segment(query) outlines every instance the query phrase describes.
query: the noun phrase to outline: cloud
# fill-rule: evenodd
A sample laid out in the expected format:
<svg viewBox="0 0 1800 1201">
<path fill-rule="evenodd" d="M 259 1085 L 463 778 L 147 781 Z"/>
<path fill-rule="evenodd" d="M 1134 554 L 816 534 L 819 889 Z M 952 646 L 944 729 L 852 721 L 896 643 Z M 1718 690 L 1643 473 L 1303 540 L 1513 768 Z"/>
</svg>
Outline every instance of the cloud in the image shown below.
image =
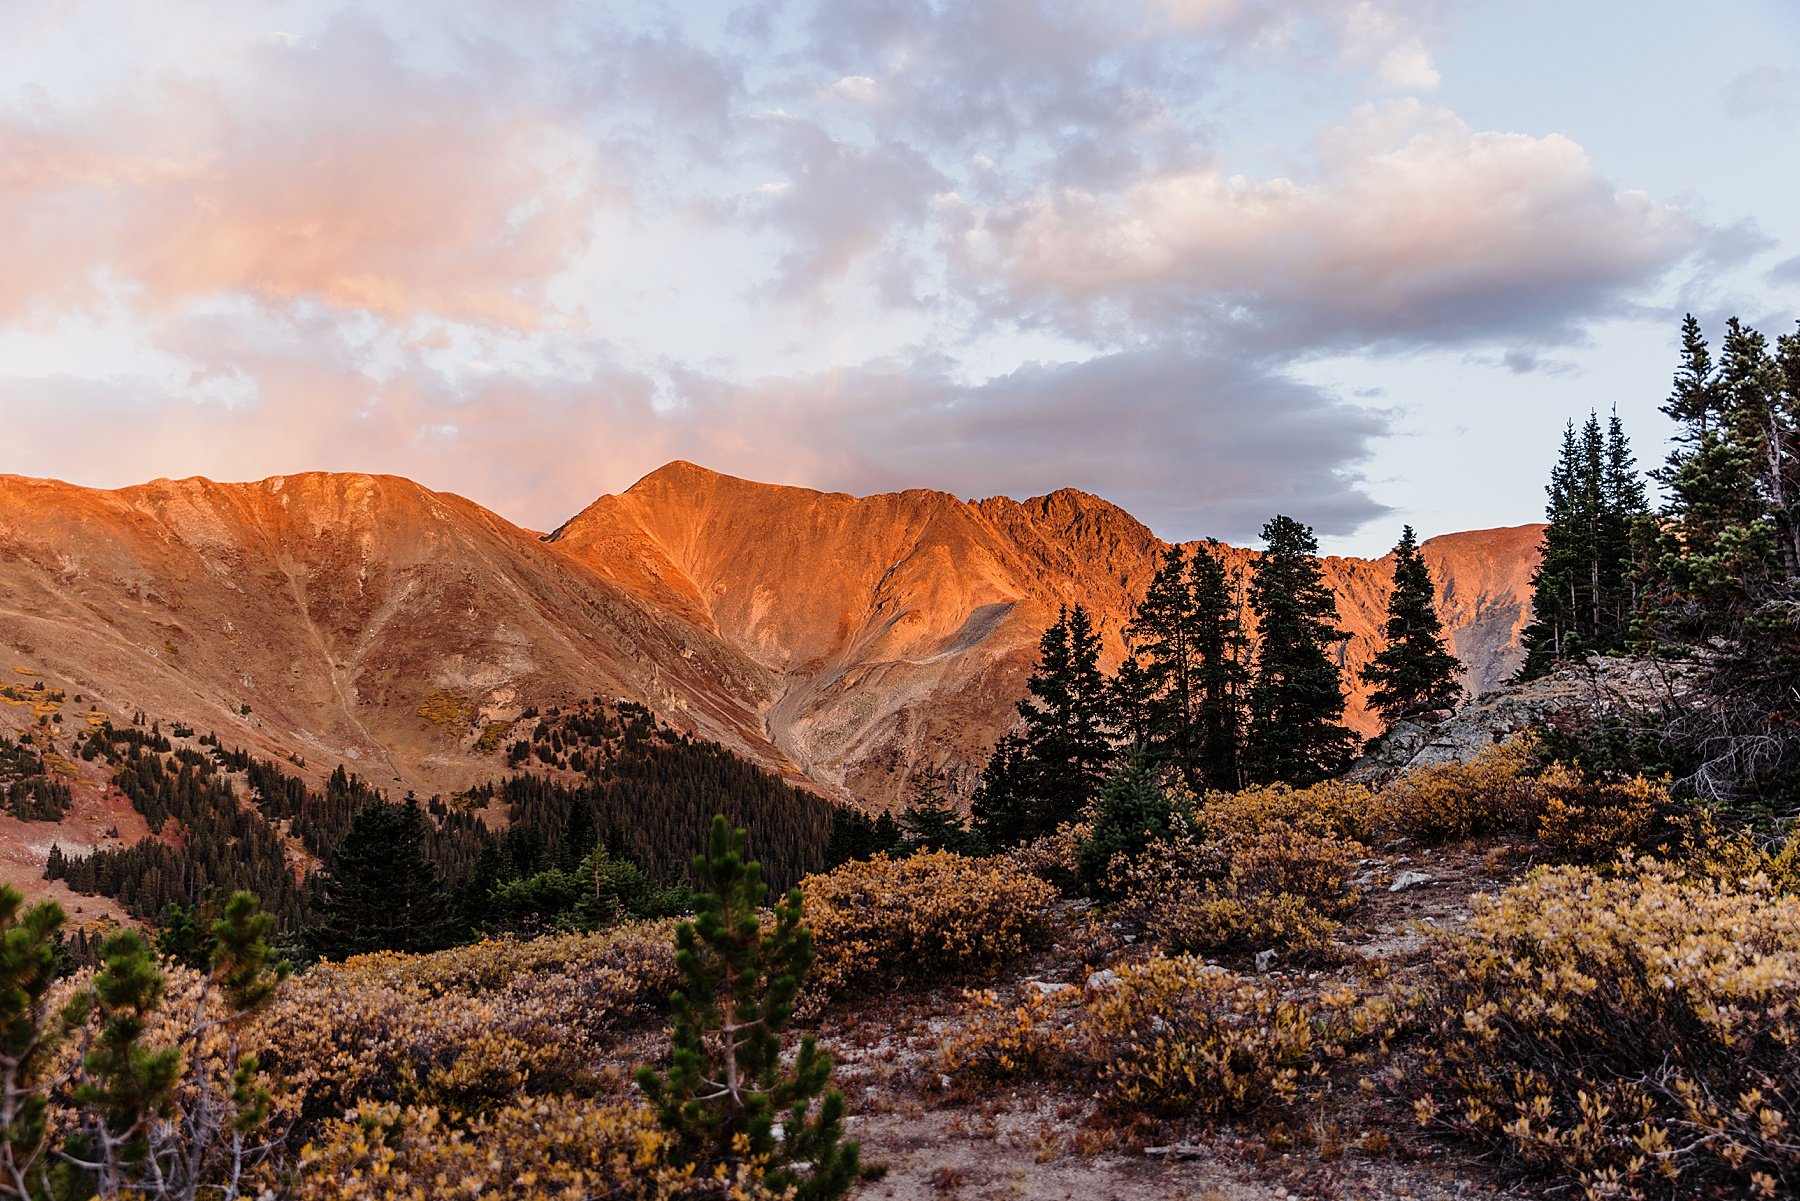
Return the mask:
<svg viewBox="0 0 1800 1201">
<path fill-rule="evenodd" d="M 785 116 L 769 118 L 777 128 L 777 154 L 786 178 L 762 188 L 761 203 L 752 209 L 757 220 L 784 233 L 787 248 L 776 266 L 776 294 L 785 298 L 805 298 L 844 278 L 856 261 L 884 246 L 895 229 L 920 221 L 928 212 L 930 195 L 946 185 L 945 178 L 911 147 L 893 143 L 862 147 L 836 139 L 813 123 Z"/>
<path fill-rule="evenodd" d="M 0 316 L 18 316 L 36 306 L 78 304 L 107 289 L 133 294 L 146 309 L 166 310 L 197 298 L 244 294 L 278 306 L 305 299 L 397 320 L 425 314 L 524 329 L 543 323 L 545 286 L 586 242 L 592 211 L 609 183 L 582 137 L 506 94 L 499 79 L 484 87 L 403 67 L 399 50 L 374 26 L 343 19 L 315 43 L 269 41 L 239 47 L 239 81 L 160 74 L 129 79 L 104 102 L 84 108 L 12 106 L 0 119 L 0 218 L 29 244 L 0 282 Z"/>
<path fill-rule="evenodd" d="M 1785 128 L 1792 127 L 1800 118 L 1800 73 L 1769 63 L 1745 70 L 1731 80 L 1722 93 L 1725 112 L 1734 117 L 1767 119 Z"/>
<path fill-rule="evenodd" d="M 1777 287 L 1800 285 L 1800 256 L 1794 256 L 1777 263 L 1767 271 L 1764 278 L 1770 284 Z"/>
<path fill-rule="evenodd" d="M 157 475 L 246 479 L 311 470 L 392 472 L 469 497 L 530 528 L 551 528 L 603 491 L 618 489 L 674 457 L 753 478 L 858 492 L 931 486 L 966 496 L 1041 494 L 1062 486 L 1080 487 L 1123 505 L 1165 535 L 1250 538 L 1274 511 L 1292 513 L 1332 535 L 1382 513 L 1356 471 L 1389 418 L 1255 365 L 1167 350 L 1123 352 L 1082 361 L 1031 363 L 990 379 L 964 384 L 946 359 L 916 353 L 833 370 L 741 382 L 674 364 L 653 371 L 631 366 L 615 346 L 595 340 L 550 363 L 510 362 L 505 337 L 491 334 L 487 346 L 370 345 L 345 315 L 318 308 L 291 325 L 271 326 L 249 311 L 179 319 L 162 332 L 159 344 L 201 372 L 213 361 L 209 348 L 226 344 L 249 392 L 202 389 L 194 376 L 0 378 L 0 422 L 13 435 L 0 454 L 0 470 L 117 486 Z"/>
<path fill-rule="evenodd" d="M 1693 247 L 1698 227 L 1684 212 L 1638 192 L 1617 190 L 1597 173 L 1580 146 L 1565 137 L 1474 131 L 1449 112 L 1409 101 L 1369 107 L 1319 137 L 1316 167 L 1302 178 L 1249 179 L 1209 167 L 1146 175 L 1114 193 L 1042 189 L 1022 203 L 969 212 L 957 249 L 968 272 L 998 281 L 998 304 L 1025 319 L 1090 333 L 1145 326 L 1225 334 L 1263 349 L 1450 342 L 1512 334 L 1554 339 L 1601 311 L 1616 293 L 1654 279 Z"/>
</svg>

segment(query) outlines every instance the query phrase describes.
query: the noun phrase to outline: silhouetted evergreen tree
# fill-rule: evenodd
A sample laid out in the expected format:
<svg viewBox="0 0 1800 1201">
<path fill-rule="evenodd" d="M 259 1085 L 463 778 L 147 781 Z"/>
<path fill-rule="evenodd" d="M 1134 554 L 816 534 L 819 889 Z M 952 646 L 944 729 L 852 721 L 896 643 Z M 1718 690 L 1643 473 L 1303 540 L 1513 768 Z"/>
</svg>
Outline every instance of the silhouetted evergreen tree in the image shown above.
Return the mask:
<svg viewBox="0 0 1800 1201">
<path fill-rule="evenodd" d="M 1064 609 L 1040 641 L 1040 663 L 1028 682 L 1028 696 L 1017 705 L 1024 727 L 1015 735 L 1004 736 L 996 747 L 970 806 L 975 828 L 989 848 L 1005 847 L 1053 831 L 1060 822 L 1074 818 L 1097 791 L 1113 755 L 1108 732 L 1108 689 L 1098 667 L 1099 639 L 1085 610 L 1078 605 Z"/>
<path fill-rule="evenodd" d="M 907 854 L 923 851 L 946 851 L 967 855 L 980 854 L 981 840 L 969 827 L 965 818 L 954 809 L 944 789 L 942 772 L 925 768 L 913 776 L 911 793 L 900 822 L 904 836 L 897 850 Z"/>
<path fill-rule="evenodd" d="M 1336 600 L 1324 581 L 1313 530 L 1290 518 L 1278 515 L 1263 527 L 1264 550 L 1252 573 L 1250 603 L 1258 625 L 1255 671 L 1249 694 L 1249 723 L 1246 742 L 1246 777 L 1255 784 L 1282 781 L 1302 786 L 1336 774 L 1346 768 L 1357 744 L 1354 735 L 1339 723 L 1345 704 L 1333 647 L 1348 636 L 1336 626 Z"/>
<path fill-rule="evenodd" d="M 379 800 L 359 810 L 331 859 L 322 887 L 318 918 L 307 938 L 320 956 L 337 959 L 378 950 L 424 951 L 438 949 L 452 941 L 448 896 L 437 872 L 424 855 L 427 820 L 415 802 L 397 804 Z"/>
<path fill-rule="evenodd" d="M 1615 653 L 1625 648 L 1631 636 L 1635 597 L 1634 532 L 1646 514 L 1647 502 L 1630 447 L 1615 411 L 1604 434 L 1597 414 L 1592 411 L 1578 435 L 1572 420 L 1565 428 L 1562 448 L 1547 487 L 1546 527 L 1541 546 L 1542 558 L 1533 575 L 1532 619 L 1523 636 L 1525 656 L 1518 678 L 1529 679 L 1545 674 L 1559 664 L 1595 653 Z"/>
<path fill-rule="evenodd" d="M 1763 335 L 1732 318 L 1716 365 L 1692 315 L 1683 322 L 1681 362 L 1663 411 L 1678 423 L 1674 449 L 1657 475 L 1667 496 L 1657 520 L 1656 557 L 1645 584 L 1640 611 L 1642 629 L 1654 645 L 1666 650 L 1698 649 L 1702 665 L 1697 693 L 1675 713 L 1667 737 L 1697 766 L 1682 782 L 1699 795 L 1790 813 L 1800 806 L 1800 703 L 1792 682 L 1800 677 L 1800 334 L 1783 335 L 1772 353 Z"/>
<path fill-rule="evenodd" d="M 1219 543 L 1210 539 L 1192 560 L 1191 571 L 1199 657 L 1199 779 L 1190 786 L 1229 791 L 1243 786 L 1242 759 L 1246 727 L 1246 696 L 1250 677 L 1249 642 L 1242 625 L 1241 577 L 1224 566 Z"/>
<path fill-rule="evenodd" d="M 1389 599 L 1383 632 L 1386 643 L 1359 675 L 1372 689 L 1368 702 L 1390 724 L 1431 711 L 1453 707 L 1464 691 L 1457 679 L 1462 664 L 1445 646 L 1442 623 L 1435 606 L 1435 588 L 1411 526 L 1406 525 L 1394 552 L 1393 590 Z"/>
</svg>

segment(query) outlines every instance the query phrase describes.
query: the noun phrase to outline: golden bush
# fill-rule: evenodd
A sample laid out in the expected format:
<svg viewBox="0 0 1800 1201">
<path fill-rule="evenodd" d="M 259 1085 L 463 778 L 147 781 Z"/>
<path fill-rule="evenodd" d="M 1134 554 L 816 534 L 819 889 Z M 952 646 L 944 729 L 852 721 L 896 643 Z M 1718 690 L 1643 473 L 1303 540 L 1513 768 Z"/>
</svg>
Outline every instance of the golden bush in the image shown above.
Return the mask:
<svg viewBox="0 0 1800 1201">
<path fill-rule="evenodd" d="M 1197 823 L 1207 836 L 1219 840 L 1249 837 L 1278 824 L 1316 837 L 1367 842 L 1373 834 L 1376 809 L 1370 791 L 1361 785 L 1330 779 L 1302 789 L 1279 783 L 1230 793 L 1212 792 L 1203 797 L 1197 812 Z"/>
<path fill-rule="evenodd" d="M 1386 999 L 1337 990 L 1315 1002 L 1286 998 L 1243 977 L 1186 955 L 1156 958 L 1120 970 L 1117 982 L 1094 993 L 1084 1019 L 1085 1051 L 1096 1067 L 1105 1101 L 1114 1108 L 1177 1117 L 1189 1115 L 1270 1117 L 1287 1109 L 1304 1090 L 1325 1080 L 1331 1064 L 1364 1043 L 1383 1040 L 1393 1034 L 1396 1010 Z"/>
<path fill-rule="evenodd" d="M 1522 1164 L 1578 1178 L 1596 1196 L 1795 1194 L 1800 1184 L 1800 899 L 1775 894 L 1764 875 L 1736 883 L 1683 878 L 1644 860 L 1633 874 L 1609 877 L 1578 867 L 1545 868 L 1495 898 L 1482 898 L 1464 932 L 1442 936 L 1425 993 L 1435 1015 L 1432 1093 L 1420 1101 L 1420 1120 L 1447 1125 L 1497 1147 Z"/>
<path fill-rule="evenodd" d="M 632 1104 L 595 1104 L 574 1097 L 527 1099 L 463 1124 L 433 1108 L 364 1102 L 344 1117 L 328 1122 L 300 1154 L 287 1195 L 298 1201 L 432 1201 L 442 1198 L 492 1198 L 507 1201 L 558 1201 L 578 1197 L 605 1197 L 633 1201 L 683 1201 L 709 1198 L 721 1201 L 762 1201 L 782 1196 L 765 1186 L 753 1164 L 704 1174 L 677 1160 L 673 1143 L 647 1108 Z"/>
<path fill-rule="evenodd" d="M 1050 1076 L 1062 1066 L 1068 1053 L 1068 1024 L 1066 1012 L 1079 997 L 1073 988 L 1044 992 L 1029 987 L 1016 1005 L 1003 1004 L 993 990 L 966 990 L 963 995 L 970 1014 L 967 1025 L 948 1041 L 940 1057 L 945 1073 L 964 1083 L 982 1085 Z"/>
<path fill-rule="evenodd" d="M 1533 777 L 1536 740 L 1526 736 L 1482 749 L 1471 761 L 1430 766 L 1409 771 L 1382 788 L 1374 801 L 1382 833 L 1409 838 L 1425 845 L 1508 832 L 1533 831 L 1542 805 L 1538 783 Z"/>
<path fill-rule="evenodd" d="M 802 880 L 805 924 L 811 928 L 817 956 L 813 982 L 827 994 L 874 982 L 901 983 L 982 972 L 1016 956 L 1048 934 L 1047 909 L 1057 894 L 1048 883 L 1004 859 L 966 857 L 939 851 L 895 860 L 881 855 Z"/>
<path fill-rule="evenodd" d="M 1084 820 L 1076 822 L 1062 822 L 1052 833 L 1008 850 L 1003 856 L 1009 863 L 1065 892 L 1074 892 L 1079 885 L 1080 871 L 1077 855 L 1080 845 L 1092 836 L 1092 821 Z"/>
<path fill-rule="evenodd" d="M 1637 776 L 1629 778 L 1593 777 L 1562 764 L 1553 764 L 1538 781 L 1543 799 L 1537 830 L 1539 840 L 1560 859 L 1577 863 L 1603 863 L 1650 853 L 1664 858 L 1708 836 L 1711 826 L 1704 814 L 1671 798 L 1667 782 Z"/>
<path fill-rule="evenodd" d="M 1285 818 L 1273 818 L 1261 826 L 1216 838 L 1210 829 L 1155 844 L 1120 870 L 1113 885 L 1122 899 L 1118 911 L 1138 922 L 1156 943 L 1173 950 L 1194 951 L 1278 946 L 1320 952 L 1329 945 L 1339 920 L 1361 900 L 1351 883 L 1365 847 L 1336 835 L 1289 824 Z"/>
<path fill-rule="evenodd" d="M 249 1034 L 265 1068 L 278 1083 L 278 1102 L 289 1117 L 310 1122 L 337 1115 L 360 1101 L 437 1105 L 460 1113 L 490 1109 L 523 1093 L 599 1091 L 613 1083 L 620 1033 L 657 1019 L 676 980 L 668 923 L 644 923 L 593 934 L 568 934 L 523 941 L 491 941 L 427 955 L 379 953 L 315 967 L 291 981 Z"/>
</svg>

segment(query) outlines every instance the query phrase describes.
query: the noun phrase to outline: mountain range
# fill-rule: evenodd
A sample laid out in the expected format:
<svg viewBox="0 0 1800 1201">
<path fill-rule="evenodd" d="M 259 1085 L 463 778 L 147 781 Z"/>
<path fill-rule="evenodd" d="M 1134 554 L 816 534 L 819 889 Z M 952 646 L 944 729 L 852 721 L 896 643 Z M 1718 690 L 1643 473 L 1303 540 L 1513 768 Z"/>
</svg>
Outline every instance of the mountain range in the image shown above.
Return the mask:
<svg viewBox="0 0 1800 1201">
<path fill-rule="evenodd" d="M 226 742 L 326 772 L 340 763 L 391 790 L 453 791 L 502 773 L 508 725 L 528 710 L 594 696 L 642 701 L 665 719 L 834 797 L 879 809 L 899 805 L 916 769 L 939 768 L 965 799 L 993 742 L 1011 723 L 1044 630 L 1062 605 L 1081 603 L 1093 614 L 1109 668 L 1123 651 L 1122 631 L 1168 545 L 1119 506 L 1078 491 L 972 501 L 925 489 L 862 497 L 746 481 L 677 461 L 590 505 L 549 535 L 526 530 L 467 500 L 393 476 L 311 473 L 236 484 L 193 478 L 106 490 L 0 475 L 0 657 L 0 672 L 53 680 L 117 722 L 138 710 L 219 733 Z M 1452 645 L 1474 693 L 1493 688 L 1516 667 L 1541 525 L 1447 534 L 1423 543 Z M 1353 673 L 1378 649 L 1392 563 L 1334 556 L 1323 567 L 1338 598 L 1351 727 L 1368 734 L 1376 727 Z M 29 720 L 29 710 L 0 706 L 0 733 Z M 1245 568 L 1255 552 L 1226 548 L 1231 564 Z"/>
</svg>

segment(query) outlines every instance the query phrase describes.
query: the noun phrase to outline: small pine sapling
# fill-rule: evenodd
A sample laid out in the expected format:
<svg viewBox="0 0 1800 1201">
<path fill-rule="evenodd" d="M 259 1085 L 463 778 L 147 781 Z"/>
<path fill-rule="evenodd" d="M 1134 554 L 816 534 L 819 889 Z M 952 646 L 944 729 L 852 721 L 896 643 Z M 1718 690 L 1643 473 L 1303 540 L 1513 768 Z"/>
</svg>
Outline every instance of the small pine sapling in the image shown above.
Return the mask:
<svg viewBox="0 0 1800 1201">
<path fill-rule="evenodd" d="M 100 946 L 101 967 L 93 979 L 92 998 L 100 1022 L 91 1047 L 82 1058 L 82 1078 L 74 1090 L 75 1099 L 87 1112 L 86 1129 L 63 1158 L 98 1175 L 98 1191 L 102 1197 L 119 1196 L 129 1174 L 146 1162 L 152 1122 L 169 1110 L 182 1066 L 179 1048 L 150 1049 L 143 1040 L 150 1018 L 161 998 L 166 981 L 149 943 L 135 930 L 121 929 L 108 936 Z"/>
<path fill-rule="evenodd" d="M 42 1067 L 66 1030 L 49 1019 L 49 995 L 57 975 L 58 938 L 66 916 L 59 905 L 46 901 L 25 910 L 22 893 L 0 884 L 0 1194 L 29 1196 L 28 1175 L 42 1152 L 47 1132 L 47 1085 L 39 1076 Z"/>
<path fill-rule="evenodd" d="M 674 1021 L 668 1073 L 642 1068 L 636 1078 L 664 1125 L 698 1163 L 760 1167 L 775 1188 L 793 1188 L 797 1201 L 826 1201 L 844 1196 L 859 1176 L 860 1158 L 858 1144 L 841 1140 L 845 1103 L 839 1091 L 828 1088 L 833 1063 L 810 1036 L 803 1038 L 790 1068 L 782 1058 L 782 1036 L 790 1024 L 798 992 L 814 959 L 810 930 L 801 924 L 801 893 L 796 887 L 774 908 L 774 930 L 766 929 L 758 909 L 767 892 L 758 863 L 745 861 L 746 831 L 715 817 L 707 853 L 695 858 L 695 919 L 678 926 L 676 962 L 685 986 L 671 996 Z M 774 1127 L 777 1113 L 784 1115 L 779 1135 Z"/>
</svg>

